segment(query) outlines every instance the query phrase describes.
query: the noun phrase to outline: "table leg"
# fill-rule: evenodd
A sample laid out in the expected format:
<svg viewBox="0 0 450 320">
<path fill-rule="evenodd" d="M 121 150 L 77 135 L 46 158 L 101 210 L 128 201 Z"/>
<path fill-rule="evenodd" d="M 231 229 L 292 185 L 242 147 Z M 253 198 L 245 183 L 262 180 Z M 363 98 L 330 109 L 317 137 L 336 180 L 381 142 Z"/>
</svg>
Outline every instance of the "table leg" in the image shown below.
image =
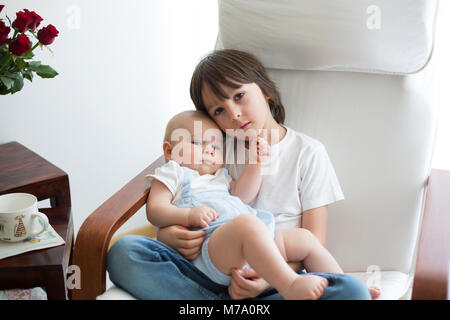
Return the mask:
<svg viewBox="0 0 450 320">
<path fill-rule="evenodd" d="M 68 296 L 67 295 L 66 279 L 66 275 L 64 274 L 62 266 L 56 269 L 52 270 L 45 271 L 44 279 L 44 285 L 48 300 L 67 300 Z"/>
</svg>

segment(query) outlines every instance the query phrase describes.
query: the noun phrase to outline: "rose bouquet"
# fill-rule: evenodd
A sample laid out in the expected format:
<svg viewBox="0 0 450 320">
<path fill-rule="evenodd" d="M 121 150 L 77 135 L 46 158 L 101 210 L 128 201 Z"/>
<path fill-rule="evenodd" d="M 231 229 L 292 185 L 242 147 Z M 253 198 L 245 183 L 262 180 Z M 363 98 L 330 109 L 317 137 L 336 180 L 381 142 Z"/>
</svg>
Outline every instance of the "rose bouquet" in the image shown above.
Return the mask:
<svg viewBox="0 0 450 320">
<path fill-rule="evenodd" d="M 32 61 L 34 56 L 33 51 L 37 46 L 43 47 L 49 45 L 54 42 L 55 38 L 59 33 L 57 29 L 51 24 L 36 31 L 43 19 L 35 12 L 25 9 L 16 13 L 16 18 L 13 22 L 6 16 L 9 26 L 5 25 L 5 19 L 0 18 L 0 95 L 12 94 L 22 89 L 24 84 L 24 78 L 31 82 L 33 79 L 33 72 L 42 78 L 54 78 L 58 73 L 48 65 L 44 65 L 39 61 Z M 34 38 L 38 41 L 33 45 L 30 38 Z M 0 5 L 0 14 L 5 6 Z M 13 32 L 10 38 L 11 30 Z"/>
</svg>

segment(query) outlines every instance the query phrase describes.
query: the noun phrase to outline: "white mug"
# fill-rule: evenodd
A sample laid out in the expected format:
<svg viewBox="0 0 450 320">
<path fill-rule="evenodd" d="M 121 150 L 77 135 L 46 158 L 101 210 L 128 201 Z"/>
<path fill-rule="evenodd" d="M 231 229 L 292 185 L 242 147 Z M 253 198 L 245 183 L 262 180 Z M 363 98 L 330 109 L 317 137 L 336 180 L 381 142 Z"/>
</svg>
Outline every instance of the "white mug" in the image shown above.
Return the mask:
<svg viewBox="0 0 450 320">
<path fill-rule="evenodd" d="M 47 230 L 49 225 L 48 218 L 45 214 L 38 212 L 38 200 L 34 195 L 26 193 L 11 193 L 0 196 L 0 240 L 11 242 L 17 242 L 26 239 L 26 238 L 38 235 Z M 33 222 L 37 218 L 41 220 L 42 229 L 37 231 L 32 231 Z"/>
</svg>

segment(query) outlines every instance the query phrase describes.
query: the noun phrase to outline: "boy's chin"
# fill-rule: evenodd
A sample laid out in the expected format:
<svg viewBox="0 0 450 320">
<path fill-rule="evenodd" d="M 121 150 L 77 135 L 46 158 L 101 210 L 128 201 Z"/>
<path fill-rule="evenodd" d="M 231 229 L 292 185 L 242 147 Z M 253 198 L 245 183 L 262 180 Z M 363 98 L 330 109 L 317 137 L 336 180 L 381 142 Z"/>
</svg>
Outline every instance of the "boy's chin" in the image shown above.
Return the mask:
<svg viewBox="0 0 450 320">
<path fill-rule="evenodd" d="M 238 140 L 243 140 L 248 141 L 250 137 L 256 137 L 260 134 L 258 133 L 262 130 L 258 130 L 253 128 L 247 128 L 249 129 L 241 130 L 239 129 L 234 131 L 233 137 L 237 139 Z"/>
</svg>

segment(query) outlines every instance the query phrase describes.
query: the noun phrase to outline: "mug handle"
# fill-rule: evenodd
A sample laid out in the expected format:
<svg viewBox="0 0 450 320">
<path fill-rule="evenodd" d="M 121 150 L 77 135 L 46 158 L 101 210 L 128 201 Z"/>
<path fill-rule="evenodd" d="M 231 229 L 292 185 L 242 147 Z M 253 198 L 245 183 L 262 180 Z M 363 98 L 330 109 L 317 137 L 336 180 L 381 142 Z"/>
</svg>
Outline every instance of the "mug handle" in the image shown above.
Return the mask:
<svg viewBox="0 0 450 320">
<path fill-rule="evenodd" d="M 43 229 L 30 235 L 31 236 L 36 236 L 40 234 L 48 229 L 49 223 L 48 217 L 44 214 L 40 212 L 36 212 L 32 214 L 32 219 L 39 218 L 43 221 L 44 224 Z"/>
</svg>

